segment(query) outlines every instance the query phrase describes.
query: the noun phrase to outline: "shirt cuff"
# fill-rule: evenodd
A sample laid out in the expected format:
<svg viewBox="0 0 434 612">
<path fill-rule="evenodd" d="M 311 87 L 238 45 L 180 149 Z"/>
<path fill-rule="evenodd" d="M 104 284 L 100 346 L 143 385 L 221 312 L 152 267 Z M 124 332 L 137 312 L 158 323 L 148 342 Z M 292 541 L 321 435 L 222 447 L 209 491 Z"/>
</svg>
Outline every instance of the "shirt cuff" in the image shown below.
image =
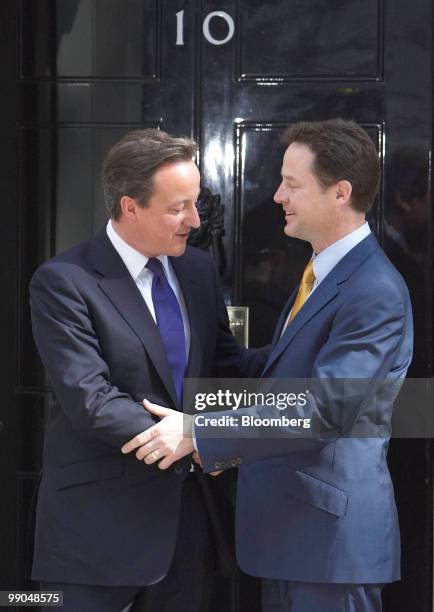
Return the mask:
<svg viewBox="0 0 434 612">
<path fill-rule="evenodd" d="M 195 451 L 198 452 L 197 441 L 196 442 L 195 427 L 195 418 L 193 418 L 192 421 L 192 432 L 191 430 L 192 436 L 192 440 Z"/>
</svg>

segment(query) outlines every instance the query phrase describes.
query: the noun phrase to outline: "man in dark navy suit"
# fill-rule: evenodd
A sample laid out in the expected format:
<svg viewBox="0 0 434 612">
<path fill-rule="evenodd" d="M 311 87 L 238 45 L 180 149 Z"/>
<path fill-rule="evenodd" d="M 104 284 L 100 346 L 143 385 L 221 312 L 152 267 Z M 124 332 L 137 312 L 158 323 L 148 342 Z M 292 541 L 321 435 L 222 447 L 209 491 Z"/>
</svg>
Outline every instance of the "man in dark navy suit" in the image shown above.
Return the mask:
<svg viewBox="0 0 434 612">
<path fill-rule="evenodd" d="M 207 417 L 232 415 L 223 426 L 195 419 L 196 446 L 205 472 L 239 466 L 237 502 L 237 559 L 244 572 L 263 578 L 263 611 L 303 612 L 380 612 L 382 585 L 400 578 L 400 537 L 394 494 L 386 459 L 390 433 L 393 401 L 412 358 L 413 330 L 411 308 L 407 287 L 376 241 L 364 217 L 377 193 L 380 173 L 377 152 L 367 133 L 351 121 L 333 120 L 323 122 L 294 124 L 283 134 L 286 147 L 282 168 L 282 181 L 274 197 L 285 213 L 285 235 L 311 242 L 313 253 L 299 286 L 290 297 L 276 327 L 272 350 L 262 375 L 272 391 L 273 379 L 288 379 L 278 388 L 291 391 L 291 379 L 306 379 L 306 398 L 284 412 L 298 420 L 293 424 L 278 423 L 283 414 L 275 407 L 259 405 L 234 412 L 212 413 Z M 151 464 L 158 459 L 160 468 L 169 469 L 173 461 L 192 448 L 192 440 L 182 437 L 180 416 L 165 408 L 148 405 L 149 411 L 163 418 L 161 423 L 133 439 L 122 449 Z M 259 426 L 243 425 L 242 417 L 254 416 Z M 301 429 L 307 421 L 310 425 L 308 432 Z M 176 430 L 182 443 L 176 443 Z"/>
<path fill-rule="evenodd" d="M 64 610 L 75 612 L 117 612 L 130 609 L 139 596 L 142 611 L 151 612 L 187 610 L 195 612 L 207 611 L 212 563 L 207 517 L 188 455 L 165 472 L 120 452 L 122 444 L 155 423 L 142 404 L 143 397 L 182 411 L 183 376 L 208 377 L 214 371 L 257 375 L 265 364 L 267 352 L 240 349 L 230 332 L 225 305 L 219 293 L 213 261 L 206 253 L 186 246 L 189 232 L 200 225 L 196 204 L 199 193 L 200 174 L 193 160 L 196 145 L 188 139 L 174 138 L 158 130 L 140 130 L 127 135 L 109 151 L 104 164 L 104 193 L 110 217 L 107 227 L 95 238 L 49 260 L 38 269 L 31 282 L 31 304 L 34 338 L 47 372 L 52 391 L 46 429 L 43 470 L 38 500 L 33 576 L 46 589 L 59 589 L 64 591 Z"/>
</svg>

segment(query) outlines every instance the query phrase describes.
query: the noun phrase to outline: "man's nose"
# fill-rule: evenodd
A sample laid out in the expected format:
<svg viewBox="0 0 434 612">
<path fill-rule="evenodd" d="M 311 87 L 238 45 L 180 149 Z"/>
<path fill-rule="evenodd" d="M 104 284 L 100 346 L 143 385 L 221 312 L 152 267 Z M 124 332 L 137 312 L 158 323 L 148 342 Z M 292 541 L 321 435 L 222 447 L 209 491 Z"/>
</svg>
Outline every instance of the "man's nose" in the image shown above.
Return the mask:
<svg viewBox="0 0 434 612">
<path fill-rule="evenodd" d="M 194 205 L 191 210 L 189 215 L 185 221 L 185 224 L 188 224 L 190 227 L 195 229 L 200 227 L 200 219 L 197 207 Z"/>
<path fill-rule="evenodd" d="M 285 201 L 286 197 L 282 184 L 280 184 L 278 188 L 273 197 L 274 202 L 278 204 L 282 204 Z"/>
</svg>

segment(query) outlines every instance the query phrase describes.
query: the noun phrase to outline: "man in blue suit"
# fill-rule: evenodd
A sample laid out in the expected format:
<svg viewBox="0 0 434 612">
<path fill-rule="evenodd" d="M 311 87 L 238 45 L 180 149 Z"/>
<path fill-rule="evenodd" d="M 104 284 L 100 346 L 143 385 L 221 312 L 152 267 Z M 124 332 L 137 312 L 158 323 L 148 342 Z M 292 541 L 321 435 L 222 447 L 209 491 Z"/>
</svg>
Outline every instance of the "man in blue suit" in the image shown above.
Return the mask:
<svg viewBox="0 0 434 612">
<path fill-rule="evenodd" d="M 413 335 L 411 306 L 405 282 L 379 246 L 364 218 L 377 193 L 380 173 L 377 152 L 368 135 L 352 121 L 332 120 L 323 122 L 294 124 L 282 136 L 287 147 L 282 164 L 282 181 L 273 199 L 284 208 L 286 235 L 308 241 L 314 250 L 299 287 L 291 295 L 276 327 L 272 350 L 261 377 L 272 379 L 308 379 L 313 388 L 306 401 L 292 408 L 292 416 L 308 418 L 312 426 L 308 436 L 296 426 L 264 427 L 242 426 L 242 415 L 252 415 L 260 419 L 280 416 L 276 407 L 256 406 L 229 413 L 236 418 L 222 426 L 195 424 L 196 445 L 204 471 L 221 470 L 239 464 L 236 529 L 238 562 L 245 572 L 263 578 L 263 610 L 301 612 L 380 612 L 382 584 L 400 579 L 400 538 L 393 488 L 386 461 L 393 400 L 411 361 Z M 175 436 L 182 420 L 170 410 L 150 405 L 149 410 L 163 418 L 161 423 L 129 442 L 123 451 L 135 450 L 138 458 L 167 469 L 175 459 L 192 449 L 192 440 Z"/>
<path fill-rule="evenodd" d="M 238 372 L 242 375 L 260 375 L 268 352 L 241 349 L 230 332 L 225 304 L 218 290 L 215 270 L 210 255 L 186 245 L 190 229 L 200 226 L 196 203 L 199 193 L 200 174 L 193 160 L 195 143 L 154 130 L 141 130 L 129 133 L 111 149 L 104 163 L 104 193 L 111 221 L 99 235 L 44 263 L 33 276 L 30 293 L 34 337 L 52 388 L 46 428 L 42 477 L 38 498 L 33 576 L 46 589 L 63 590 L 65 612 L 118 612 L 129 609 L 139 595 L 142 612 L 177 612 L 181 609 L 197 612 L 207 611 L 212 563 L 208 521 L 195 473 L 191 473 L 189 455 L 165 472 L 121 454 L 120 448 L 128 439 L 156 423 L 142 405 L 144 396 L 182 411 L 183 376 L 208 377 L 213 372 Z"/>
</svg>

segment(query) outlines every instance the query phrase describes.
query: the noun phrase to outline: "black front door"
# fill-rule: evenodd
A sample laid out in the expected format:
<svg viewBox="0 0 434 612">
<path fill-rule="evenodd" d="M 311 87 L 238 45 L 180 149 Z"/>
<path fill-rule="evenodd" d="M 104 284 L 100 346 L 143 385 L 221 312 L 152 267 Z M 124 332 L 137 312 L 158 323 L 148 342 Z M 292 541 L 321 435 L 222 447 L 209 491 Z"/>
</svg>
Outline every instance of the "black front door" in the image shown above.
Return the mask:
<svg viewBox="0 0 434 612">
<path fill-rule="evenodd" d="M 110 144 L 135 126 L 159 126 L 170 132 L 192 136 L 200 142 L 199 162 L 205 187 L 221 195 L 225 208 L 225 246 L 227 265 L 223 278 L 226 302 L 251 307 L 250 344 L 268 343 L 280 308 L 297 282 L 309 253 L 304 244 L 284 237 L 281 211 L 271 200 L 279 179 L 282 152 L 278 140 L 279 131 L 294 121 L 341 117 L 355 120 L 367 129 L 378 147 L 382 164 L 382 187 L 371 221 L 378 237 L 409 283 L 415 312 L 416 339 L 413 377 L 432 376 L 432 324 L 431 233 L 428 185 L 432 119 L 431 106 L 432 69 L 431 54 L 432 14 L 431 1 L 381 0 L 221 0 L 45 0 L 4 0 L 1 6 L 4 35 L 0 41 L 6 94 L 2 98 L 2 184 L 6 203 L 2 228 L 3 326 L 2 359 L 5 397 L 0 412 L 4 427 L 0 435 L 0 464 L 5 502 L 1 506 L 3 552 L 0 561 L 0 587 L 28 587 L 29 540 L 32 497 L 40 465 L 46 383 L 31 340 L 26 287 L 35 268 L 50 255 L 94 234 L 106 220 L 100 185 L 100 162 Z M 403 539 L 403 580 L 385 590 L 385 609 L 416 612 L 431 609 L 431 470 L 432 452 L 430 440 L 400 440 L 391 444 L 390 462 L 396 488 Z M 240 609 L 257 610 L 257 587 L 241 581 Z M 229 597 L 227 590 L 220 596 L 225 603 Z"/>
</svg>

